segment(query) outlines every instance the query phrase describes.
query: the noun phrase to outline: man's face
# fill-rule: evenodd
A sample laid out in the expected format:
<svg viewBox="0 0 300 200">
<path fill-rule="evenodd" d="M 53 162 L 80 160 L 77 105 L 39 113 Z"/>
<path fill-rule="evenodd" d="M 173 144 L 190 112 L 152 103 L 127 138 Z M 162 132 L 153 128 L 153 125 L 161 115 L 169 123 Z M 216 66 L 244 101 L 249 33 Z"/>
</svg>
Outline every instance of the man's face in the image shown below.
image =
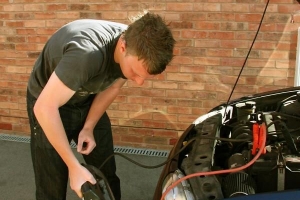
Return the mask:
<svg viewBox="0 0 300 200">
<path fill-rule="evenodd" d="M 155 75 L 150 75 L 147 71 L 147 69 L 143 62 L 143 60 L 139 60 L 137 56 L 135 56 L 128 54 L 125 53 L 120 60 L 120 66 L 123 73 L 126 78 L 135 82 L 136 84 L 141 85 L 144 83 L 145 79 L 147 79 L 152 77 Z"/>
<path fill-rule="evenodd" d="M 120 69 L 121 67 L 122 72 L 126 78 L 135 82 L 136 84 L 141 85 L 144 83 L 145 79 L 147 79 L 152 77 L 155 75 L 151 75 L 147 72 L 147 68 L 143 60 L 139 60 L 137 56 L 130 54 L 126 49 L 126 45 L 124 40 L 122 36 L 121 36 L 118 41 L 114 54 L 114 58 L 116 62 L 120 64 Z"/>
</svg>

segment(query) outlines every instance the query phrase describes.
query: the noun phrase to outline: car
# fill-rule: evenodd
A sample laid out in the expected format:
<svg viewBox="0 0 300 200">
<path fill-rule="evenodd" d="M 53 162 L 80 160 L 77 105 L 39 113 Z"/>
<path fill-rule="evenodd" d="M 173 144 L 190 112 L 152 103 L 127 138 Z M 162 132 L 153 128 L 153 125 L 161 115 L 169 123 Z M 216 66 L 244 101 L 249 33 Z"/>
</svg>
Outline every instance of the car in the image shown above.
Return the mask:
<svg viewBox="0 0 300 200">
<path fill-rule="evenodd" d="M 206 200 L 229 199 L 300 199 L 300 150 L 300 87 L 291 87 L 283 89 L 266 92 L 242 97 L 217 106 L 195 120 L 183 133 L 169 153 L 168 160 L 159 178 L 153 200 Z"/>
</svg>

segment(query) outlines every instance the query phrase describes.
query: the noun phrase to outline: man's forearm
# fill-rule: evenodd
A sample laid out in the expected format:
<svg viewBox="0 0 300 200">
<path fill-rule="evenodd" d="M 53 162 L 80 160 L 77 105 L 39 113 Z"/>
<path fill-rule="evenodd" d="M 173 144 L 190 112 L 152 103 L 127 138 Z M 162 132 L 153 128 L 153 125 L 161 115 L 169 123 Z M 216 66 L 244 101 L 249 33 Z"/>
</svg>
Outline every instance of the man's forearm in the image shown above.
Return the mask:
<svg viewBox="0 0 300 200">
<path fill-rule="evenodd" d="M 102 92 L 97 94 L 92 104 L 90 109 L 84 126 L 83 129 L 92 130 L 93 130 L 99 120 L 103 114 L 109 106 L 112 103 L 119 93 L 122 86 L 126 81 L 127 80 L 122 79 L 118 79 L 113 85 Z"/>
</svg>

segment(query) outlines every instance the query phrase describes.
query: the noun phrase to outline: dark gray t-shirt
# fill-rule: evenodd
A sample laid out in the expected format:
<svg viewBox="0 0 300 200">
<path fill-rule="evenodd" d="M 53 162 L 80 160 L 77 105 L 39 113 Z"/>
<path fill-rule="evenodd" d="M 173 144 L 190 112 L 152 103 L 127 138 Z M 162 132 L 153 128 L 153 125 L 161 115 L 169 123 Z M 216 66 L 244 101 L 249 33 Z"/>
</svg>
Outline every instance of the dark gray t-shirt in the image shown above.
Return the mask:
<svg viewBox="0 0 300 200">
<path fill-rule="evenodd" d="M 114 58 L 114 52 L 116 45 L 121 33 L 127 28 L 127 25 L 118 23 L 100 20 L 89 20 L 85 19 L 74 21 L 64 26 L 55 33 L 53 35 L 46 44 L 43 50 L 39 56 L 35 64 L 28 83 L 28 89 L 31 94 L 37 98 L 46 84 L 49 78 L 54 71 L 62 82 L 68 87 L 76 92 L 67 104 L 79 104 L 84 102 L 91 94 L 95 94 L 102 91 L 111 85 L 119 78 L 125 78 L 120 68 L 119 64 L 115 63 Z M 56 94 L 59 95 L 59 87 Z"/>
</svg>

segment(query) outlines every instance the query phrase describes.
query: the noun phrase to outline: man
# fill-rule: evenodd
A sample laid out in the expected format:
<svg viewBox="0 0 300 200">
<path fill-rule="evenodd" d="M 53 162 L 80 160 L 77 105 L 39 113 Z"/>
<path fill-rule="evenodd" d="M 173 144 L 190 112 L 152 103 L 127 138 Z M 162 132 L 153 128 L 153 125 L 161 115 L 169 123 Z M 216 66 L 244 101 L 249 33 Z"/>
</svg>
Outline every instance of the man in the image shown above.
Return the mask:
<svg viewBox="0 0 300 200">
<path fill-rule="evenodd" d="M 173 56 L 174 40 L 172 34 L 160 16 L 148 13 L 128 26 L 123 24 L 99 20 L 77 20 L 62 27 L 49 39 L 35 64 L 28 83 L 27 106 L 31 129 L 31 151 L 36 183 L 36 199 L 41 200 L 61 200 L 66 199 L 66 192 L 68 177 L 70 178 L 70 187 L 82 198 L 81 185 L 87 181 L 93 184 L 97 183 L 90 172 L 79 163 L 71 149 L 69 143 L 72 139 L 77 143 L 77 151 L 82 154 L 87 164 L 99 167 L 107 157 L 113 153 L 113 145 L 110 121 L 105 111 L 118 94 L 124 83 L 129 79 L 141 86 L 146 78 L 163 72 Z M 115 159 L 110 159 L 101 170 L 107 178 L 116 199 L 121 199 L 120 182 L 116 174 Z"/>
</svg>

